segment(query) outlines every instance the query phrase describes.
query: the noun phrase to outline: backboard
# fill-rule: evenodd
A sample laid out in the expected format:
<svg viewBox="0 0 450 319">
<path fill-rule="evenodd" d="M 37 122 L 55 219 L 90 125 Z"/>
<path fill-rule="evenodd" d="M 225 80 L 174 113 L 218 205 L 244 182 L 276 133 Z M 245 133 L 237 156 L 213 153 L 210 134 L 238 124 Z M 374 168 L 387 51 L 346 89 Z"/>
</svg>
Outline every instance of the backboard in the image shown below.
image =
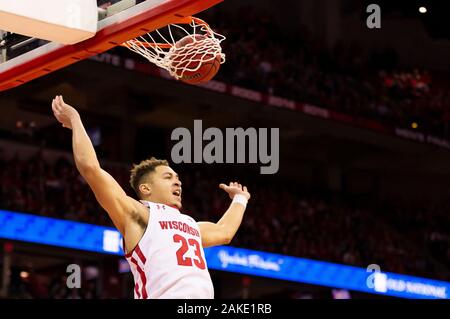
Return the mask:
<svg viewBox="0 0 450 319">
<path fill-rule="evenodd" d="M 132 39 L 175 22 L 184 17 L 192 16 L 213 6 L 224 0 L 97 0 L 99 20 L 95 36 L 87 40 L 71 45 L 65 45 L 40 39 L 27 37 L 22 35 L 0 31 L 0 92 L 12 88 L 82 60 L 101 53 Z"/>
</svg>

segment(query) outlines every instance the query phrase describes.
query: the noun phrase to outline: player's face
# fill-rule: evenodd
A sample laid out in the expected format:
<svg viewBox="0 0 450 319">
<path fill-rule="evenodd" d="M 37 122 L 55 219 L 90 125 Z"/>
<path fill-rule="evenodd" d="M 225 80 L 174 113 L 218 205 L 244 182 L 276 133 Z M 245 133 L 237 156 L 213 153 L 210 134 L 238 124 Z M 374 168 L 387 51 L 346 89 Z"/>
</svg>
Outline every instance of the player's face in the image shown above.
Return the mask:
<svg viewBox="0 0 450 319">
<path fill-rule="evenodd" d="M 151 177 L 151 200 L 155 202 L 163 203 L 163 204 L 175 206 L 180 210 L 182 206 L 181 192 L 182 194 L 181 182 L 178 175 L 173 169 L 167 166 L 157 166 Z"/>
</svg>

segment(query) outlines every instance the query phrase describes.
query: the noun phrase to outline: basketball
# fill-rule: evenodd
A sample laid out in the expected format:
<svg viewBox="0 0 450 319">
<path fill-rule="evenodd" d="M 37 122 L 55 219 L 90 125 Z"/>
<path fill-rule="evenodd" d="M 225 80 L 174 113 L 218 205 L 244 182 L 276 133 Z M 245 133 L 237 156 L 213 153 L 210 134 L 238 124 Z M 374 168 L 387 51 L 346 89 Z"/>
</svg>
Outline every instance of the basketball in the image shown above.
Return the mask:
<svg viewBox="0 0 450 319">
<path fill-rule="evenodd" d="M 197 53 L 198 46 L 203 44 L 200 42 L 207 37 L 198 34 L 194 36 L 189 35 L 176 42 L 175 47 L 184 53 L 172 60 L 172 67 L 176 70 L 175 73 L 180 81 L 193 85 L 208 82 L 218 73 L 221 62 L 221 55 L 212 56 L 211 54 L 204 56 L 204 54 Z M 205 62 L 201 62 L 201 60 L 209 60 Z M 199 68 L 199 64 L 201 64 Z"/>
</svg>

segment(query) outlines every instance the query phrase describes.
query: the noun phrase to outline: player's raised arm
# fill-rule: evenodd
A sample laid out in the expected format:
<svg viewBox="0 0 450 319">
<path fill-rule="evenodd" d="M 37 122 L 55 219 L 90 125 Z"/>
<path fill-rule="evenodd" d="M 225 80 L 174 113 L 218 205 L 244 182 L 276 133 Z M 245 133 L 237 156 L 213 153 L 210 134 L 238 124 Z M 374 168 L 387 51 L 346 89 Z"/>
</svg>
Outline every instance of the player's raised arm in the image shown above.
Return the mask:
<svg viewBox="0 0 450 319">
<path fill-rule="evenodd" d="M 56 96 L 52 102 L 52 109 L 56 118 L 64 127 L 72 130 L 72 140 L 74 157 L 77 169 L 89 185 L 94 193 L 99 203 L 108 213 L 113 222 L 117 228 L 124 236 L 126 225 L 138 202 L 132 198 L 128 196 L 112 176 L 101 168 L 93 146 L 76 109 L 64 102 L 62 96 Z"/>
<path fill-rule="evenodd" d="M 247 187 L 235 182 L 228 185 L 220 184 L 220 187 L 228 193 L 232 201 L 228 209 L 217 223 L 207 222 L 198 222 L 202 239 L 202 245 L 204 248 L 212 246 L 225 245 L 230 243 L 237 231 L 241 223 L 246 208 L 247 202 L 251 196 L 247 189 Z"/>
</svg>

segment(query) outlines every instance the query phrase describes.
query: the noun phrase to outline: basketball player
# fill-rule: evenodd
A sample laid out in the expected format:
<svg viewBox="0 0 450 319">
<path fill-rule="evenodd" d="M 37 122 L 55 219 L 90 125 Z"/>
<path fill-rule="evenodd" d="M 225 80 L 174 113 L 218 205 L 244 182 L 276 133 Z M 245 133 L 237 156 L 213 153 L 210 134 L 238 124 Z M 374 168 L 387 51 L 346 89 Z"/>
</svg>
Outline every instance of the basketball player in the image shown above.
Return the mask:
<svg viewBox="0 0 450 319">
<path fill-rule="evenodd" d="M 52 102 L 52 109 L 56 118 L 64 127 L 72 130 L 72 140 L 74 157 L 77 169 L 88 183 L 100 205 L 104 208 L 124 238 L 124 249 L 135 280 L 134 297 L 142 299 L 153 298 L 176 299 L 212 299 L 214 295 L 213 285 L 208 271 L 203 248 L 218 245 L 229 244 L 240 226 L 250 195 L 246 187 L 236 182 L 218 185 L 233 199 L 228 209 L 217 223 L 207 222 L 196 222 L 190 217 L 180 212 L 182 205 L 182 184 L 176 172 L 169 166 L 167 161 L 153 158 L 143 161 L 132 168 L 130 182 L 140 201 L 129 197 L 111 175 L 101 168 L 93 146 L 77 111 L 71 106 L 64 102 L 62 96 L 56 96 Z"/>
</svg>

